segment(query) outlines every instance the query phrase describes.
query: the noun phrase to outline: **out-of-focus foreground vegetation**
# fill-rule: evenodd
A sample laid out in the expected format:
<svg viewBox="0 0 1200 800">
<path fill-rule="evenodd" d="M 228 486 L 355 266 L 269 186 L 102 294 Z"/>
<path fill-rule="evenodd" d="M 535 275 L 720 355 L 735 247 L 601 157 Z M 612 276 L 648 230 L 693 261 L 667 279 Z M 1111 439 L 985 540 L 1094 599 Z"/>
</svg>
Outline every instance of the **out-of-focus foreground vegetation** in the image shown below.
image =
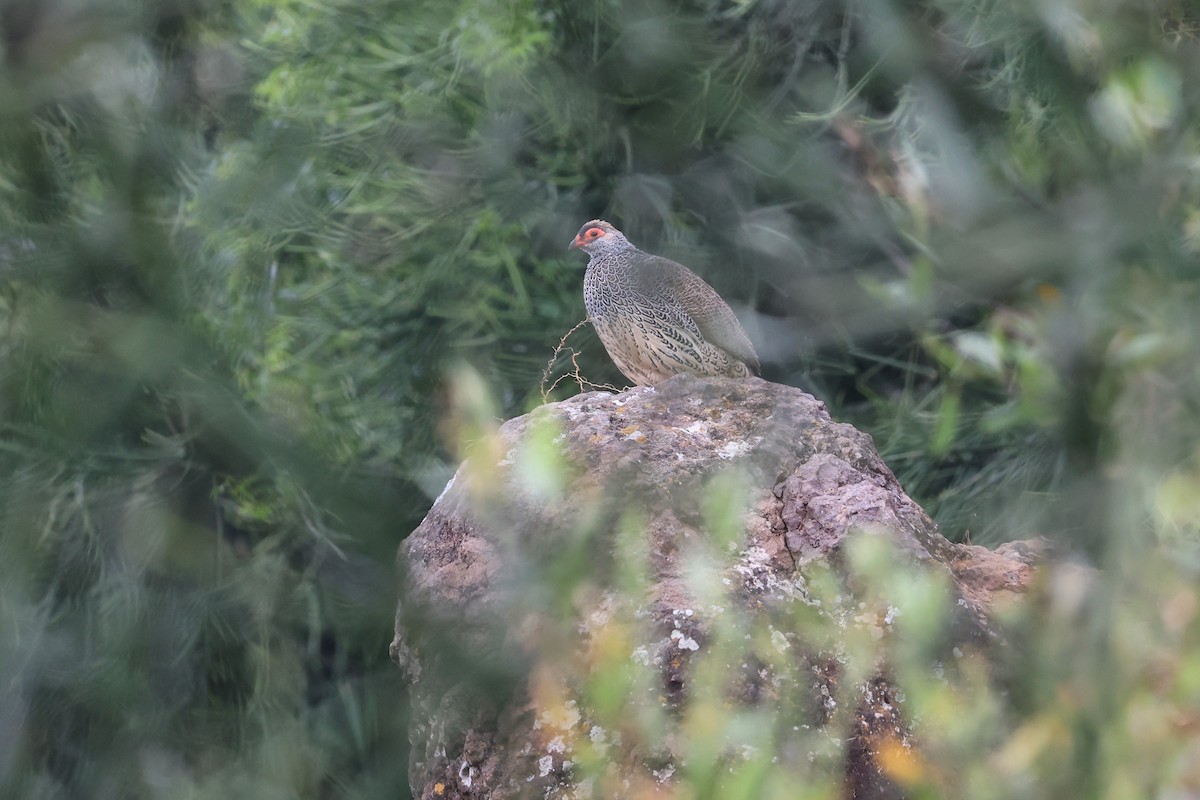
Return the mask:
<svg viewBox="0 0 1200 800">
<path fill-rule="evenodd" d="M 941 693 L 916 715 L 963 726 L 930 773 L 966 768 L 997 797 L 1184 797 L 1199 794 L 1200 608 L 1200 14 L 1185 0 L 925 0 L 918 2 L 403 0 L 4 0 L 0 17 L 0 791 L 8 797 L 397 797 L 406 794 L 404 685 L 388 660 L 394 546 L 421 518 L 457 460 L 458 419 L 479 401 L 452 376 L 476 372 L 508 417 L 539 403 L 542 371 L 558 339 L 582 317 L 582 259 L 563 250 L 582 220 L 604 215 L 645 248 L 689 263 L 743 311 L 772 380 L 806 387 L 873 436 L 890 466 L 951 537 L 992 544 L 1041 534 L 1063 555 L 1104 569 L 1086 608 L 1062 602 L 1013 626 L 1020 689 L 971 704 Z M 586 329 L 572 337 L 589 380 L 620 381 Z"/>
</svg>

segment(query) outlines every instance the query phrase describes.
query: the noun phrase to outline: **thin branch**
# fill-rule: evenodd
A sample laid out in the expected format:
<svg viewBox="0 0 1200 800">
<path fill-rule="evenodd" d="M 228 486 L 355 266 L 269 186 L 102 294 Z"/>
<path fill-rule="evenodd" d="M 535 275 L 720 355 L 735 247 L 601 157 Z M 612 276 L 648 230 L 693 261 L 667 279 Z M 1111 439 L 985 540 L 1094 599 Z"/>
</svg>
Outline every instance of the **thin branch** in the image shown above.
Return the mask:
<svg viewBox="0 0 1200 800">
<path fill-rule="evenodd" d="M 562 380 L 569 378 L 574 379 L 581 391 L 588 389 L 600 390 L 621 391 L 618 387 L 607 384 L 596 384 L 583 377 L 577 360 L 580 353 L 572 347 L 568 347 L 566 343 L 568 338 L 579 329 L 589 324 L 588 320 L 584 319 L 571 328 L 560 340 L 544 370 L 540 386 L 541 394 L 543 402 L 549 402 L 549 396 Z M 571 370 L 557 378 L 547 388 L 547 382 L 550 378 L 552 370 L 564 349 L 570 352 Z"/>
</svg>

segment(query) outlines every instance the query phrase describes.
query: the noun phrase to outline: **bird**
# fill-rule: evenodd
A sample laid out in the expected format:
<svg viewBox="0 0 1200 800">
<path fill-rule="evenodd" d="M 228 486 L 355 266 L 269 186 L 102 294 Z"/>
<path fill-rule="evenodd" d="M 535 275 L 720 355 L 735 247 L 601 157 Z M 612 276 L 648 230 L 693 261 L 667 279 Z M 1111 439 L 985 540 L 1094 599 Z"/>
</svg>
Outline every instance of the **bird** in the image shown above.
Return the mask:
<svg viewBox="0 0 1200 800">
<path fill-rule="evenodd" d="M 635 385 L 651 385 L 676 374 L 736 377 L 749 377 L 759 373 L 760 365 L 756 350 L 729 306 L 709 284 L 681 263 L 637 249 L 617 227 L 597 218 L 582 225 L 570 246 L 590 255 L 584 278 L 584 299 L 588 317 L 615 366 Z"/>
</svg>

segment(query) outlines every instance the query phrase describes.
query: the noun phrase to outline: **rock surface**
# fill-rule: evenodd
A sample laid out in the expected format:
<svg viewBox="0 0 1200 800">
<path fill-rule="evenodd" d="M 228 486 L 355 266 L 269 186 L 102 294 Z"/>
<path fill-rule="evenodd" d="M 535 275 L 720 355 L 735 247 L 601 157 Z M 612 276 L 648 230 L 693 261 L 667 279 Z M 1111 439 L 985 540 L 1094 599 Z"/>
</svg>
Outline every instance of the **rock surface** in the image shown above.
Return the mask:
<svg viewBox="0 0 1200 800">
<path fill-rule="evenodd" d="M 391 652 L 412 683 L 410 782 L 419 798 L 612 797 L 667 796 L 680 775 L 698 770 L 697 718 L 725 720 L 720 746 L 708 757 L 732 775 L 769 747 L 771 767 L 834 780 L 846 798 L 900 798 L 915 739 L 900 694 L 890 680 L 888 655 L 902 603 L 863 583 L 873 574 L 854 565 L 854 539 L 885 545 L 887 574 L 920 574 L 943 593 L 947 619 L 938 645 L 947 660 L 990 647 L 989 613 L 1025 591 L 1033 577 L 1035 557 L 1016 544 L 997 551 L 949 543 L 899 485 L 865 434 L 830 419 L 822 403 L 799 390 L 756 379 L 706 379 L 679 375 L 653 387 L 583 394 L 505 423 L 494 438 L 480 442 L 420 525 L 400 546 L 401 600 Z M 739 714 L 767 714 L 774 732 L 767 739 L 739 738 Z"/>
</svg>

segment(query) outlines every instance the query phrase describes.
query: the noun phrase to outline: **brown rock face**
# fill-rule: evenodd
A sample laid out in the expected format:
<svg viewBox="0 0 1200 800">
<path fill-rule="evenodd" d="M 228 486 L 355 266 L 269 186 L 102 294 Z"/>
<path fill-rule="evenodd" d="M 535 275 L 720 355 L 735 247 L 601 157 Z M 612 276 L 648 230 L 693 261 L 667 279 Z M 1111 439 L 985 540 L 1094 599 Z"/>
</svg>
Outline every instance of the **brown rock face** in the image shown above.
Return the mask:
<svg viewBox="0 0 1200 800">
<path fill-rule="evenodd" d="M 720 788 L 757 768 L 782 773 L 854 798 L 899 798 L 920 774 L 919 735 L 905 718 L 903 697 L 890 675 L 907 611 L 901 597 L 888 597 L 890 575 L 917 575 L 940 599 L 944 618 L 934 635 L 929 670 L 953 669 L 954 660 L 989 648 L 988 612 L 1029 585 L 1033 571 L 1028 554 L 950 544 L 899 486 L 865 434 L 830 419 L 822 403 L 799 390 L 758 380 L 676 376 L 654 387 L 580 395 L 503 424 L 493 442 L 482 442 L 398 553 L 403 592 L 391 652 L 413 684 L 411 785 L 420 798 L 668 797 L 681 780 Z"/>
</svg>

